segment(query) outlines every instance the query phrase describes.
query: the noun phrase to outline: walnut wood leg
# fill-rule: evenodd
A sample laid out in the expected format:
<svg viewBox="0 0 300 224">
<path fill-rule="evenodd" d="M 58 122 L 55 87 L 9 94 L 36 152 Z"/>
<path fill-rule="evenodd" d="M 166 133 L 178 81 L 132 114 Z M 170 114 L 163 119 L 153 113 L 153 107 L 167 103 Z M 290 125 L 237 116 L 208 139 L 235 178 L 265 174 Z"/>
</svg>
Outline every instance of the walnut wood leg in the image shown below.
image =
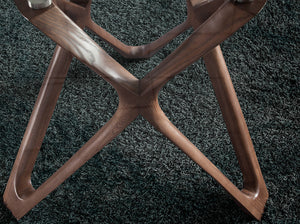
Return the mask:
<svg viewBox="0 0 300 224">
<path fill-rule="evenodd" d="M 20 218 L 107 144 L 140 114 L 165 135 L 224 187 L 227 192 L 237 201 L 239 205 L 256 218 L 260 220 L 268 194 L 253 147 L 248 130 L 233 87 L 220 49 L 218 45 L 259 12 L 267 0 L 254 0 L 248 4 L 239 4 L 231 1 L 217 0 L 212 1 L 194 0 L 187 0 L 188 10 L 188 19 L 161 38 L 147 45 L 139 46 L 127 46 L 115 38 L 90 20 L 90 6 L 91 0 L 54 1 L 51 7 L 39 10 L 30 9 L 26 1 L 15 1 L 19 9 L 25 17 L 64 49 L 57 47 L 49 68 L 28 126 L 4 194 L 4 201 L 15 217 Z M 73 156 L 44 183 L 36 191 L 31 185 L 31 174 L 52 114 L 73 55 L 84 63 L 111 84 L 117 91 L 119 95 L 119 107 L 112 119 L 104 126 Z M 244 189 L 240 191 L 170 122 L 159 107 L 157 97 L 159 89 L 182 70 L 203 56 L 232 142 L 243 174 L 244 182 Z M 192 25 L 195 30 L 192 35 L 159 65 L 145 76 L 143 80 L 138 80 L 105 52 L 82 30 L 84 26 L 88 27 L 109 43 L 125 56 L 134 58 L 149 57 L 175 37 Z"/>
<path fill-rule="evenodd" d="M 59 46 L 56 49 L 44 80 L 41 88 L 25 133 L 13 169 L 11 177 L 6 188 L 10 188 L 14 176 L 18 177 L 16 192 L 17 191 L 19 196 L 24 196 L 32 191 L 32 188 L 30 180 L 31 173 L 33 169 L 35 161 L 39 151 L 53 112 L 62 87 L 70 64 L 73 57 Z M 17 170 L 22 170 L 22 173 L 18 173 Z"/>
<path fill-rule="evenodd" d="M 246 123 L 241 109 L 225 62 L 223 56 L 220 46 L 216 47 L 203 57 L 213 86 L 217 98 L 222 112 L 223 117 L 227 127 L 231 141 L 235 150 L 243 176 L 244 187 L 243 192 L 244 192 L 252 197 L 254 197 L 264 205 L 268 197 L 268 193 L 260 168 Z"/>
<path fill-rule="evenodd" d="M 132 109 L 129 111 L 123 108 L 119 109 L 110 121 L 87 143 L 63 166 L 52 176 L 35 191 L 31 183 L 31 174 L 38 154 L 53 112 L 62 87 L 70 64 L 72 59 L 72 55 L 58 46 L 55 51 L 54 55 L 50 64 L 42 86 L 32 114 L 11 173 L 4 195 L 4 202 L 18 220 L 51 192 L 90 158 L 107 144 L 117 135 L 137 116 L 137 112 Z"/>
<path fill-rule="evenodd" d="M 219 169 L 197 149 L 198 148 L 186 138 L 169 120 L 157 104 L 156 106 L 144 110 L 141 114 L 156 128 L 162 133 L 185 153 L 195 162 L 217 181 L 235 200 L 246 212 L 253 216 L 257 219 L 260 220 L 263 212 L 266 199 L 263 191 L 262 195 L 258 188 L 256 194 L 248 194 L 248 192 L 240 191 Z"/>
<path fill-rule="evenodd" d="M 250 136 L 243 114 L 241 109 L 226 65 L 223 56 L 222 52 L 219 45 L 203 57 L 218 101 L 235 151 L 243 174 L 244 184 L 244 189 L 252 192 L 257 190 L 259 183 L 265 190 L 265 186 L 261 172 Z"/>
<path fill-rule="evenodd" d="M 4 195 L 4 202 L 9 204 L 12 199 L 10 196 L 13 191 L 19 197 L 25 198 L 34 191 L 31 182 L 31 174 L 39 151 L 41 146 L 54 109 L 61 90 L 70 64 L 72 59 L 72 56 L 59 46 L 57 46 L 41 88 L 25 133 L 16 159 Z"/>
<path fill-rule="evenodd" d="M 28 174 L 18 168 L 20 168 L 18 163 L 22 162 L 26 163 L 26 159 L 30 159 L 25 153 L 18 156 L 20 157 L 16 164 L 15 172 L 12 172 L 11 177 L 4 196 L 4 201 L 7 206 L 12 212 L 14 216 L 18 219 L 22 217 L 37 204 L 61 184 L 78 169 L 83 165 L 113 139 L 121 132 L 136 118 L 138 114 L 136 110 L 121 108 L 117 110 L 112 119 L 103 126 L 99 131 L 58 170 L 38 188 L 34 190 L 31 185 L 31 191 L 25 195 L 20 195 L 18 189 L 23 190 L 19 185 L 21 176 L 17 174 L 19 170 L 22 175 Z M 27 178 L 27 183 L 31 180 Z"/>
<path fill-rule="evenodd" d="M 167 44 L 176 37 L 185 31 L 190 28 L 189 19 L 174 28 L 158 39 L 148 44 L 139 46 L 129 46 L 123 43 L 94 22 L 95 21 L 90 20 L 86 25 L 87 29 L 88 28 L 96 34 L 103 40 L 112 46 L 118 52 L 124 57 L 129 58 L 148 58 L 152 57 L 155 53 Z"/>
</svg>

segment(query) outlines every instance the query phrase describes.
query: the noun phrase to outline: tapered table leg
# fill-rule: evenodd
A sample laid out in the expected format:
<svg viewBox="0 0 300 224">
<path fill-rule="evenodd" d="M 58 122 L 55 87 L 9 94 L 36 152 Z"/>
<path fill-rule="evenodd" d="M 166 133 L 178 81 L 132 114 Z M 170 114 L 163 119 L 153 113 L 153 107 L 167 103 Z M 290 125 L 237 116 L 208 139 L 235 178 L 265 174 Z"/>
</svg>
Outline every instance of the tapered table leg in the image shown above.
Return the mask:
<svg viewBox="0 0 300 224">
<path fill-rule="evenodd" d="M 265 194 L 267 191 L 259 186 L 255 191 L 250 192 L 245 190 L 240 191 L 210 160 L 192 143 L 173 125 L 165 115 L 158 105 L 150 108 L 143 110 L 141 114 L 156 128 L 177 146 L 195 162 L 218 182 L 233 198 L 243 210 L 257 219 L 260 220 L 263 212 L 265 203 L 267 198 Z M 263 186 L 264 182 L 258 182 Z"/>
<path fill-rule="evenodd" d="M 69 177 L 78 169 L 83 165 L 120 133 L 136 118 L 137 114 L 134 110 L 126 110 L 118 109 L 112 118 L 85 144 L 60 168 L 39 187 L 33 191 L 25 197 L 20 197 L 17 192 L 14 191 L 14 188 L 8 190 L 7 196 L 4 199 L 9 196 L 9 203 L 7 203 L 8 208 L 12 211 L 13 215 L 18 219 L 19 219 L 23 216 L 55 189 L 61 184 Z M 19 188 L 18 185 L 11 185 L 17 188 Z M 17 178 L 14 180 L 18 180 Z"/>
<path fill-rule="evenodd" d="M 120 133 L 138 116 L 138 110 L 134 108 L 120 106 L 112 118 L 80 149 L 59 169 L 38 188 L 34 189 L 31 183 L 31 173 L 48 125 L 58 97 L 63 84 L 64 79 L 68 66 L 71 62 L 72 56 L 61 48 L 59 46 L 55 53 L 44 82 L 38 98 L 23 140 L 9 180 L 4 195 L 4 201 L 7 206 L 12 212 L 14 216 L 18 219 L 23 216 L 57 187 L 67 179 L 71 175 Z"/>
<path fill-rule="evenodd" d="M 268 193 L 265 184 L 250 136 L 245 120 L 232 83 L 220 46 L 219 45 L 203 57 L 217 98 L 219 103 L 226 126 L 240 165 L 243 176 L 244 187 L 243 191 L 251 195 L 257 194 L 257 196 L 261 201 L 264 204 L 268 197 Z"/>
<path fill-rule="evenodd" d="M 31 173 L 41 146 L 54 109 L 65 79 L 69 67 L 72 59 L 72 55 L 60 47 L 57 46 L 42 85 L 29 122 L 25 133 L 16 159 L 4 194 L 4 202 L 5 202 L 11 199 L 12 195 L 16 194 L 20 197 L 25 198 L 33 192 L 34 190 L 31 183 Z"/>
<path fill-rule="evenodd" d="M 46 75 L 22 142 L 4 194 L 4 201 L 15 217 L 19 219 L 44 198 L 115 137 L 140 114 L 159 130 L 224 187 L 227 192 L 237 201 L 239 205 L 256 218 L 260 220 L 268 194 L 244 118 L 219 46 L 215 47 L 259 12 L 267 0 L 253 0 L 252 3 L 242 5 L 229 1 L 213 1 L 205 2 L 201 0 L 187 0 L 188 6 L 188 19 L 161 38 L 151 44 L 134 47 L 125 45 L 92 22 L 88 23 L 91 0 L 85 0 L 59 1 L 55 1 L 60 7 L 55 4 L 47 8 L 39 10 L 30 8 L 25 0 L 15 1 L 19 9 L 27 19 L 62 47 L 57 47 Z M 40 187 L 35 190 L 31 183 L 31 173 L 43 140 L 72 59 L 72 55 L 80 60 L 110 83 L 117 91 L 119 95 L 119 107 L 112 119 L 105 125 L 80 149 L 60 168 L 47 180 Z M 244 187 L 241 191 L 183 135 L 168 119 L 158 105 L 157 95 L 160 88 L 169 80 L 189 65 L 204 55 L 204 59 L 232 142 L 243 174 L 244 182 Z M 191 26 L 195 27 L 195 32 L 177 49 L 143 79 L 139 80 L 103 51 L 81 28 L 86 26 L 96 32 L 105 40 L 126 56 L 136 58 L 150 56 L 176 36 Z M 73 21 L 78 22 L 77 26 Z"/>
</svg>

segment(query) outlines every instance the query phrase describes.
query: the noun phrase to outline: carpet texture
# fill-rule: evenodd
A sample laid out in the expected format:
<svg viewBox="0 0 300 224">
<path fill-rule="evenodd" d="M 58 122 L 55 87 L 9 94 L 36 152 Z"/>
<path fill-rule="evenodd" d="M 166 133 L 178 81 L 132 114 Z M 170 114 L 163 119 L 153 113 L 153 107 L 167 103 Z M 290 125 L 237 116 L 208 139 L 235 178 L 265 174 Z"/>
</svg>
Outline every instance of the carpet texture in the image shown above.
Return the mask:
<svg viewBox="0 0 300 224">
<path fill-rule="evenodd" d="M 19 221 L 19 223 L 224 223 L 258 223 L 245 214 L 216 182 L 168 140 L 148 124 L 143 118 L 139 117 L 115 139 Z M 299 137 L 299 82 L 299 2 L 295 0 L 270 0 L 260 14 L 221 45 L 257 154 L 270 196 L 261 223 L 299 223 Z M 18 223 L 3 204 L 2 196 L 36 98 L 54 49 L 55 44 L 24 19 L 11 0 L 0 3 L 0 166 L 0 223 Z M 32 177 L 33 187 L 38 187 L 99 129 L 110 119 L 117 107 L 118 97 L 113 88 L 77 60 L 73 60 L 70 70 L 42 146 Z M 202 59 L 179 74 L 164 87 L 159 97 L 162 108 L 173 123 L 237 186 L 242 188 L 242 176 Z M 98 24 L 129 45 L 140 45 L 156 39 L 186 18 L 185 0 L 97 0 L 92 4 L 92 16 Z M 188 31 L 173 41 L 149 60 L 125 60 L 98 38 L 89 33 L 104 49 L 133 74 L 141 78 L 178 46 L 192 31 Z"/>
</svg>

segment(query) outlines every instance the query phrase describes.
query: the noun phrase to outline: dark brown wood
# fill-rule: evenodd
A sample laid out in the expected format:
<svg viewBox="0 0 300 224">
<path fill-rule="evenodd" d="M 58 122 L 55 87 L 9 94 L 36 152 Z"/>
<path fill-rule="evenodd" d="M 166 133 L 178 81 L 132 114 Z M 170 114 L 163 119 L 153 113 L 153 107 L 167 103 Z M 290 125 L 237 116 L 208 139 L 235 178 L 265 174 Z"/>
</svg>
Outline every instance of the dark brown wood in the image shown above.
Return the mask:
<svg viewBox="0 0 300 224">
<path fill-rule="evenodd" d="M 176 37 L 183 32 L 190 28 L 189 20 L 187 20 L 173 29 L 171 30 L 163 36 L 153 42 L 146 45 L 136 46 L 129 46 L 123 43 L 117 39 L 105 30 L 99 26 L 94 22 L 91 19 L 90 22 L 86 26 L 100 37 L 106 42 L 113 46 L 115 50 L 119 52 L 123 57 L 130 58 L 148 58 L 152 56 L 159 50 Z"/>
<path fill-rule="evenodd" d="M 249 4 L 247 10 L 244 9 L 235 4 L 230 1 L 226 1 L 203 23 L 199 25 L 199 20 L 193 20 L 191 23 L 195 30 L 188 39 L 181 44 L 178 48 L 161 63 L 141 80 L 141 84 L 142 94 L 157 88 L 161 87 L 182 70 L 196 61 L 231 35 L 254 16 L 252 13 L 254 7 L 253 4 Z M 253 3 L 261 4 L 261 1 L 254 1 Z M 191 11 L 192 15 L 199 12 Z M 194 15 L 194 19 L 198 18 Z"/>
<path fill-rule="evenodd" d="M 4 194 L 4 202 L 18 220 L 22 217 L 113 139 L 139 115 L 144 117 L 217 181 L 234 199 L 244 210 L 259 220 L 262 215 L 268 194 L 247 127 L 226 66 L 219 44 L 246 23 L 260 11 L 267 0 L 255 0 L 250 3 L 235 3 L 229 0 L 187 0 L 188 19 L 165 35 L 150 44 L 138 46 L 128 46 L 118 40 L 91 20 L 90 15 L 90 8 L 91 0 L 55 0 L 53 5 L 45 9 L 37 10 L 30 9 L 25 0 L 15 0 L 16 5 L 24 16 L 33 24 L 58 44 L 46 75 L 21 145 Z M 117 90 L 119 97 L 119 103 L 117 111 L 111 119 L 80 149 L 59 169 L 37 189 L 33 188 L 31 182 L 31 174 L 52 114 L 73 55 L 106 80 Z M 158 95 L 161 88 L 173 77 L 201 57 L 203 57 L 233 145 L 243 174 L 244 187 L 241 191 L 183 135 L 167 118 L 158 103 Z M 150 57 L 176 36 L 190 27 L 194 28 L 193 34 L 186 40 L 156 68 L 140 80 L 135 77 L 112 58 L 89 37 L 81 28 L 87 27 L 92 30 L 124 56 L 133 58 Z"/>
<path fill-rule="evenodd" d="M 244 204 L 246 200 L 238 201 L 238 203 L 257 218 L 263 209 L 268 197 L 268 193 L 254 149 L 248 129 L 230 77 L 223 55 L 219 46 L 212 50 L 206 55 L 203 57 L 217 98 L 228 130 L 229 135 L 238 159 L 243 176 L 243 187 L 242 191 L 244 194 L 249 196 L 246 207 Z"/>
</svg>

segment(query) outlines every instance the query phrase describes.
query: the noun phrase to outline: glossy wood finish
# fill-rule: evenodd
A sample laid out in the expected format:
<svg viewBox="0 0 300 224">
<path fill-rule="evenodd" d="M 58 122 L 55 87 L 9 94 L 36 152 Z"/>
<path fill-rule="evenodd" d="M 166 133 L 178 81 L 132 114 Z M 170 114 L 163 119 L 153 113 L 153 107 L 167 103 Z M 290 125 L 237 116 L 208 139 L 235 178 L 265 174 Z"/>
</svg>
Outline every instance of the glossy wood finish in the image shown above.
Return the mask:
<svg viewBox="0 0 300 224">
<path fill-rule="evenodd" d="M 255 0 L 250 3 L 241 4 L 226 0 L 187 0 L 188 19 L 161 38 L 149 44 L 140 46 L 128 46 L 124 44 L 93 22 L 90 17 L 90 0 L 55 0 L 53 5 L 46 9 L 38 10 L 31 10 L 25 0 L 15 0 L 17 6 L 23 15 L 33 24 L 58 44 L 49 67 L 22 142 L 4 194 L 4 202 L 18 220 L 23 216 L 113 139 L 140 114 L 145 118 L 217 181 L 235 200 L 243 209 L 257 219 L 261 218 L 268 195 L 267 191 L 248 130 L 225 63 L 219 44 L 232 34 L 259 12 L 266 0 Z M 102 128 L 57 171 L 37 189 L 33 188 L 31 182 L 31 174 L 52 114 L 73 55 L 106 80 L 117 90 L 119 97 L 118 109 L 113 116 Z M 208 71 L 234 148 L 243 174 L 244 186 L 241 191 L 197 149 L 167 118 L 158 103 L 158 92 L 172 77 L 203 56 Z M 86 27 L 92 30 L 124 56 L 134 58 L 149 57 L 182 32 L 191 27 L 195 30 L 180 46 L 142 79 L 138 80 L 97 45 L 82 29 Z"/>
</svg>

